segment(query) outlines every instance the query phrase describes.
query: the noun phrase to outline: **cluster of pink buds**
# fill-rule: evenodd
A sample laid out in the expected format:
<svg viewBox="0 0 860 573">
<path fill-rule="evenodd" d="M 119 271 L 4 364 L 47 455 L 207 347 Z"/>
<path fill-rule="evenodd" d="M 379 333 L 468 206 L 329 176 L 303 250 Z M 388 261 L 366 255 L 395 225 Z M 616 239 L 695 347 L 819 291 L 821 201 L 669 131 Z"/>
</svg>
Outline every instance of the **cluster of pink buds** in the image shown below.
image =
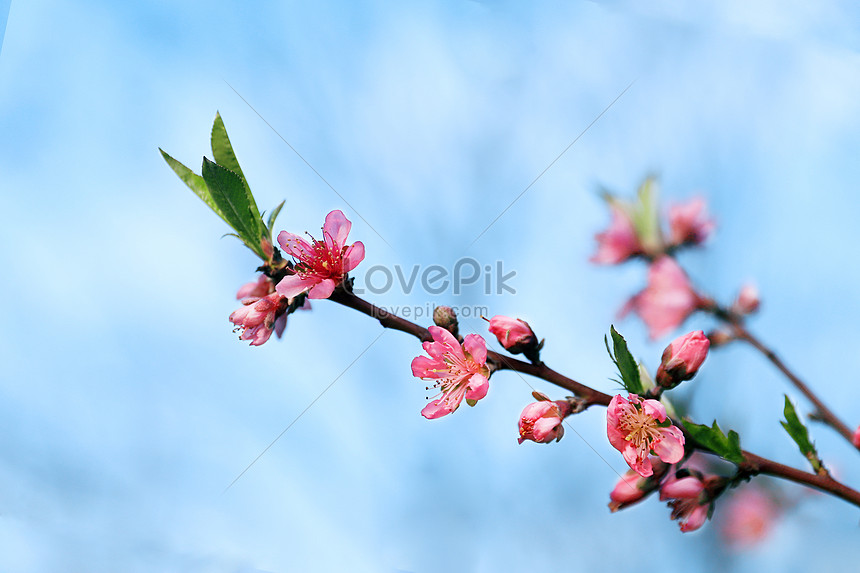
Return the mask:
<svg viewBox="0 0 860 573">
<path fill-rule="evenodd" d="M 714 475 L 706 477 L 696 470 L 683 469 L 671 474 L 660 486 L 660 501 L 669 501 L 668 505 L 672 508 L 671 519 L 678 520 L 681 532 L 689 532 L 699 529 L 711 515 L 713 511 L 713 499 L 723 491 L 727 479 Z"/>
<path fill-rule="evenodd" d="M 248 283 L 242 286 L 237 293 L 236 297 L 241 300 L 243 306 L 229 315 L 229 320 L 236 326 L 236 330 L 241 330 L 240 340 L 249 340 L 252 346 L 258 346 L 264 344 L 274 331 L 280 339 L 285 329 L 287 321 L 287 310 L 290 300 L 276 292 L 273 282 L 265 275 L 261 275 L 257 281 Z"/>
<path fill-rule="evenodd" d="M 295 265 L 286 269 L 287 274 L 275 285 L 267 275 L 261 275 L 257 281 L 242 286 L 237 294 L 237 298 L 242 300 L 243 307 L 233 312 L 229 318 L 241 332 L 240 339 L 251 341 L 251 345 L 258 346 L 264 344 L 274 331 L 280 338 L 285 330 L 288 313 L 295 309 L 292 302 L 298 297 L 303 296 L 303 304 L 297 308 L 310 309 L 308 298 L 327 298 L 344 279 L 347 272 L 355 268 L 364 257 L 364 247 L 361 241 L 347 247 L 345 243 L 352 224 L 340 210 L 334 210 L 327 215 L 323 229 L 323 240 L 319 241 L 312 238 L 310 243 L 295 235 L 282 230 L 277 240 L 284 250 L 294 258 Z M 271 260 L 275 249 L 268 240 L 263 240 L 263 251 Z"/>
</svg>

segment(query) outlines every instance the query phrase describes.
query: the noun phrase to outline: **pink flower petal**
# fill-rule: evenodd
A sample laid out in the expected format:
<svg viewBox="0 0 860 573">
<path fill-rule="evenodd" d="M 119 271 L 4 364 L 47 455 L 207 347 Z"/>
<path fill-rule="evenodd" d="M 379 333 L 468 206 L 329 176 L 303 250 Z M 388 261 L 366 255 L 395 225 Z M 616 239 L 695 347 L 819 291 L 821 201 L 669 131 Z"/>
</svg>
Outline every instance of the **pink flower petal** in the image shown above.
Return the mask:
<svg viewBox="0 0 860 573">
<path fill-rule="evenodd" d="M 625 460 L 631 468 L 643 477 L 650 477 L 653 473 L 652 465 L 650 460 L 647 456 L 643 459 L 639 459 L 635 448 L 629 444 L 622 450 L 622 454 Z"/>
<path fill-rule="evenodd" d="M 697 506 L 686 518 L 680 525 L 680 530 L 683 532 L 690 532 L 698 529 L 706 522 L 710 505 L 706 504 Z"/>
<path fill-rule="evenodd" d="M 348 247 L 343 257 L 343 268 L 344 272 L 348 272 L 354 269 L 365 257 L 365 247 L 361 241 L 357 241 L 349 247 Z"/>
<path fill-rule="evenodd" d="M 428 419 L 436 419 L 452 413 L 456 408 L 453 409 L 449 408 L 444 399 L 440 398 L 432 401 L 423 408 L 421 412 L 422 416 Z"/>
<path fill-rule="evenodd" d="M 288 298 L 293 298 L 307 291 L 318 283 L 320 279 L 310 278 L 303 278 L 298 275 L 288 275 L 281 280 L 275 288 L 279 294 Z"/>
<path fill-rule="evenodd" d="M 326 299 L 332 294 L 337 284 L 333 279 L 324 279 L 311 288 L 308 293 L 308 298 L 313 299 Z"/>
<path fill-rule="evenodd" d="M 469 380 L 465 397 L 470 400 L 479 400 L 485 397 L 488 391 L 489 383 L 486 377 L 480 374 L 473 374 Z"/>
<path fill-rule="evenodd" d="M 288 254 L 297 258 L 302 258 L 305 253 L 309 253 L 313 251 L 311 245 L 304 240 L 301 236 L 285 231 L 281 231 L 278 236 L 277 240 L 282 249 Z"/>
<path fill-rule="evenodd" d="M 475 362 L 479 364 L 483 364 L 486 362 L 487 352 L 486 343 L 480 335 L 474 334 L 469 334 L 464 339 L 464 345 L 465 349 L 472 357 Z"/>
<path fill-rule="evenodd" d="M 326 217 L 323 229 L 327 244 L 330 250 L 339 250 L 344 245 L 351 227 L 351 223 L 340 210 L 332 210 Z M 329 244 L 330 239 L 334 240 L 334 245 Z"/>
<path fill-rule="evenodd" d="M 669 463 L 677 463 L 683 458 L 684 452 L 684 437 L 682 432 L 675 426 L 671 426 L 660 430 L 663 437 L 660 441 L 654 444 L 653 449 L 662 461 Z"/>
<path fill-rule="evenodd" d="M 660 499 L 664 500 L 672 498 L 681 499 L 686 499 L 697 498 L 704 490 L 704 486 L 701 480 L 693 476 L 688 476 L 683 478 L 675 480 L 669 480 L 661 486 L 660 495 Z"/>
<path fill-rule="evenodd" d="M 647 414 L 661 422 L 665 420 L 667 415 L 663 404 L 656 400 L 650 399 L 642 400 L 642 408 Z"/>
</svg>

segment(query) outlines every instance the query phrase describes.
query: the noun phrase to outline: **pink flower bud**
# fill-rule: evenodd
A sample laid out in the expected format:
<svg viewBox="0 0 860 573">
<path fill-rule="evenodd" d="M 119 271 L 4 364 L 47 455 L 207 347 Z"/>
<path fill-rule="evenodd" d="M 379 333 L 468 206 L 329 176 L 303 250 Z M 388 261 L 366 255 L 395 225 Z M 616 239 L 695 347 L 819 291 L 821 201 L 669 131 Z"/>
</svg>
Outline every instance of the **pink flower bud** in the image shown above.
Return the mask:
<svg viewBox="0 0 860 573">
<path fill-rule="evenodd" d="M 520 319 L 515 319 L 501 315 L 497 315 L 490 319 L 489 324 L 489 331 L 494 334 L 505 349 L 514 354 L 526 352 L 535 349 L 537 345 L 537 339 L 529 324 Z"/>
<path fill-rule="evenodd" d="M 624 474 L 610 493 L 610 501 L 608 505 L 612 513 L 630 506 L 643 499 L 658 488 L 660 483 L 670 466 L 653 457 L 651 461 L 654 472 L 652 476 L 642 477 L 635 471 L 631 469 Z"/>
<path fill-rule="evenodd" d="M 714 229 L 715 225 L 714 221 L 708 217 L 706 201 L 702 198 L 698 197 L 684 204 L 674 205 L 669 208 L 669 217 L 671 240 L 673 245 L 697 245 L 705 241 Z"/>
<path fill-rule="evenodd" d="M 457 315 L 453 308 L 446 306 L 437 306 L 433 312 L 433 320 L 436 325 L 446 329 L 456 337 L 458 336 L 458 320 Z"/>
<path fill-rule="evenodd" d="M 570 404 L 566 401 L 541 401 L 529 404 L 523 411 L 519 420 L 519 433 L 518 444 L 526 440 L 530 440 L 540 443 L 548 443 L 554 440 L 558 441 L 562 438 L 564 431 L 562 423 L 564 418 L 570 413 Z"/>
<path fill-rule="evenodd" d="M 289 303 L 287 298 L 277 293 L 273 293 L 261 298 L 252 297 L 243 299 L 243 306 L 229 315 L 229 320 L 236 325 L 235 331 L 241 330 L 240 340 L 249 340 L 251 345 L 260 346 L 268 340 L 275 329 L 278 316 L 284 312 Z"/>
<path fill-rule="evenodd" d="M 694 331 L 676 339 L 665 349 L 662 358 L 662 363 L 657 372 L 656 380 L 659 385 L 665 388 L 673 388 L 683 381 L 691 379 L 697 372 L 707 356 L 710 344 L 708 337 L 701 331 Z"/>
<path fill-rule="evenodd" d="M 699 472 L 693 472 L 683 477 L 677 478 L 672 474 L 661 486 L 660 500 L 670 500 L 668 505 L 672 507 L 671 520 L 678 520 L 682 532 L 694 531 L 702 526 L 708 517 L 712 507 L 712 501 L 706 488 L 709 482 L 722 479 L 715 476 L 709 479 L 703 478 Z"/>
<path fill-rule="evenodd" d="M 598 246 L 597 252 L 591 257 L 590 261 L 599 264 L 618 264 L 630 258 L 643 252 L 643 248 L 638 238 L 631 219 L 627 212 L 620 206 L 610 201 L 610 206 L 612 218 L 609 228 L 605 231 L 596 235 Z"/>
<path fill-rule="evenodd" d="M 860 449 L 860 426 L 858 426 L 858 427 L 855 431 L 852 438 L 852 443 L 856 448 Z"/>
<path fill-rule="evenodd" d="M 261 274 L 257 281 L 247 283 L 241 287 L 237 293 L 236 298 L 239 300 L 252 297 L 259 298 L 265 297 L 276 289 L 270 278 L 264 274 Z"/>
<path fill-rule="evenodd" d="M 744 315 L 753 313 L 757 311 L 760 305 L 760 301 L 758 289 L 753 284 L 747 284 L 742 287 L 736 300 L 731 309 L 740 314 Z"/>
</svg>

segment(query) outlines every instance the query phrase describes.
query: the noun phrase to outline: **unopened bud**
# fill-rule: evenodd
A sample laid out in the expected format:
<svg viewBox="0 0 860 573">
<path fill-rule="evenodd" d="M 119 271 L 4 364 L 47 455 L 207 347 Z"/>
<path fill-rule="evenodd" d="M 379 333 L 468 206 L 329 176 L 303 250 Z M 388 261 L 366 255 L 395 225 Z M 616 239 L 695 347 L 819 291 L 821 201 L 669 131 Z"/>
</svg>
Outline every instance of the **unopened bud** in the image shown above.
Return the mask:
<svg viewBox="0 0 860 573">
<path fill-rule="evenodd" d="M 736 300 L 732 306 L 732 310 L 739 314 L 744 315 L 750 314 L 756 312 L 760 305 L 759 293 L 757 287 L 751 284 L 746 284 L 741 289 Z"/>
<path fill-rule="evenodd" d="M 707 356 L 710 344 L 709 340 L 702 331 L 694 331 L 674 340 L 664 351 L 661 365 L 658 370 L 656 378 L 657 384 L 664 388 L 673 388 L 683 381 L 691 379 L 695 375 Z"/>
<path fill-rule="evenodd" d="M 449 331 L 454 337 L 458 337 L 458 320 L 457 315 L 453 308 L 446 306 L 439 306 L 434 309 L 433 318 L 435 324 Z"/>
<path fill-rule="evenodd" d="M 542 400 L 529 404 L 523 411 L 519 420 L 519 436 L 518 440 L 520 444 L 527 439 L 540 443 L 547 443 L 560 440 L 565 432 L 562 423 L 565 417 L 571 413 L 571 405 L 567 400 L 551 401 Z"/>
<path fill-rule="evenodd" d="M 711 348 L 715 348 L 727 344 L 735 339 L 734 335 L 729 332 L 719 329 L 717 329 L 710 332 L 707 336 L 710 342 Z"/>
<path fill-rule="evenodd" d="M 513 354 L 523 353 L 530 361 L 535 362 L 539 361 L 539 354 L 540 346 L 534 333 L 528 324 L 524 320 L 498 315 L 489 320 L 489 331 L 496 336 L 500 344 L 508 351 Z"/>
<path fill-rule="evenodd" d="M 612 512 L 631 506 L 647 496 L 658 488 L 662 480 L 671 466 L 654 457 L 652 461 L 653 475 L 644 478 L 634 470 L 629 470 L 624 474 L 610 493 L 610 500 L 609 507 Z"/>
</svg>

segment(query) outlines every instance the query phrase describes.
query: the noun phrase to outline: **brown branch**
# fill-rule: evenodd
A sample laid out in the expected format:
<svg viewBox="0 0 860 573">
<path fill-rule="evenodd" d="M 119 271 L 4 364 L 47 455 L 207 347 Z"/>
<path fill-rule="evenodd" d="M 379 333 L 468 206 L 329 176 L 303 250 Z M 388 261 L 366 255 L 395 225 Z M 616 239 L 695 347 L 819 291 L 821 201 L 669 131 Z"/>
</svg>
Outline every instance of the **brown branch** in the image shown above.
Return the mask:
<svg viewBox="0 0 860 573">
<path fill-rule="evenodd" d="M 778 369 L 788 378 L 791 382 L 816 408 L 815 417 L 834 429 L 853 445 L 853 431 L 835 415 L 798 376 L 794 374 L 774 352 L 753 335 L 741 323 L 731 323 L 735 337 L 748 343 L 760 352 Z"/>
<path fill-rule="evenodd" d="M 860 507 L 860 493 L 838 482 L 826 474 L 819 475 L 796 469 L 759 456 L 750 452 L 744 451 L 745 460 L 739 467 L 739 471 L 748 475 L 765 474 L 791 481 L 829 493 L 854 505 Z M 496 364 L 497 370 L 510 370 L 540 378 L 568 390 L 584 401 L 584 406 L 597 405 L 608 406 L 611 396 L 582 384 L 553 370 L 542 363 L 534 364 L 508 357 L 492 351 L 488 351 L 488 359 Z M 332 295 L 330 300 L 376 319 L 384 327 L 410 334 L 422 341 L 431 341 L 432 337 L 427 329 L 378 307 L 339 286 Z M 749 342 L 756 340 L 749 334 Z M 778 359 L 774 355 L 772 361 Z M 706 448 L 698 448 L 708 452 Z"/>
</svg>

